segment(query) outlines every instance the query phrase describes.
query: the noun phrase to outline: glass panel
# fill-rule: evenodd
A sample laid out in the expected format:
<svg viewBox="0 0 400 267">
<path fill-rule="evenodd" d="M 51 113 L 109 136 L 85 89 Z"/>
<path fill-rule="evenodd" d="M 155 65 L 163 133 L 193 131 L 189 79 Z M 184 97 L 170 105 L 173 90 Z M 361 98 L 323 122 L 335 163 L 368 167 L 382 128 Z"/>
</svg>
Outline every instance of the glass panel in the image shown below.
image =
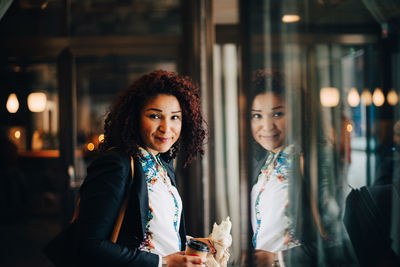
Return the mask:
<svg viewBox="0 0 400 267">
<path fill-rule="evenodd" d="M 213 137 L 214 143 L 213 148 L 216 170 L 212 185 L 213 190 L 211 194 L 215 195 L 215 203 L 212 203 L 211 208 L 212 212 L 215 212 L 215 216 L 218 223 L 225 219 L 228 215 L 232 223 L 232 245 L 230 249 L 231 256 L 229 262 L 234 265 L 240 263 L 240 253 L 241 243 L 240 226 L 246 218 L 240 216 L 240 196 L 239 169 L 239 131 L 238 118 L 239 114 L 238 105 L 238 72 L 238 45 L 231 43 L 215 44 L 213 53 L 214 58 L 213 69 L 214 73 L 213 100 L 214 111 L 212 117 L 213 125 L 209 125 L 213 130 Z"/>
<path fill-rule="evenodd" d="M 272 262 L 274 257 L 289 266 L 310 265 L 327 266 L 352 263 L 397 264 L 399 254 L 399 174 L 397 169 L 398 149 L 395 124 L 398 119 L 398 61 L 400 5 L 392 1 L 357 0 L 345 1 L 266 1 L 250 2 L 242 1 L 246 12 L 242 19 L 249 37 L 244 40 L 246 60 L 244 68 L 245 87 L 243 93 L 247 100 L 250 125 L 248 145 L 251 149 L 253 169 L 249 169 L 251 223 L 253 234 L 250 238 L 255 248 L 273 253 L 258 254 L 250 260 Z M 376 246 L 384 255 L 376 255 Z M 271 234 L 280 229 L 284 234 Z M 313 246 L 311 253 L 303 253 Z M 370 234 L 378 228 L 379 234 Z"/>
</svg>

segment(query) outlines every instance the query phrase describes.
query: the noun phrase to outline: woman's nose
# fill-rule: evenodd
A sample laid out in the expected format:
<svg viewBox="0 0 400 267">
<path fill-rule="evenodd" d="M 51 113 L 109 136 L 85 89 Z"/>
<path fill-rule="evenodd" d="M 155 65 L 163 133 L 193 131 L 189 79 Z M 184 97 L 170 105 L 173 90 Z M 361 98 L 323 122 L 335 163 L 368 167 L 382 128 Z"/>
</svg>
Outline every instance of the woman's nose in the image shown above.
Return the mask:
<svg viewBox="0 0 400 267">
<path fill-rule="evenodd" d="M 161 122 L 159 126 L 159 130 L 164 133 L 167 132 L 170 126 L 170 122 L 169 124 L 168 120 L 164 119 L 162 120 L 161 121 Z"/>
<path fill-rule="evenodd" d="M 269 130 L 274 129 L 275 126 L 274 121 L 271 117 L 265 116 L 262 124 L 264 129 Z"/>
</svg>

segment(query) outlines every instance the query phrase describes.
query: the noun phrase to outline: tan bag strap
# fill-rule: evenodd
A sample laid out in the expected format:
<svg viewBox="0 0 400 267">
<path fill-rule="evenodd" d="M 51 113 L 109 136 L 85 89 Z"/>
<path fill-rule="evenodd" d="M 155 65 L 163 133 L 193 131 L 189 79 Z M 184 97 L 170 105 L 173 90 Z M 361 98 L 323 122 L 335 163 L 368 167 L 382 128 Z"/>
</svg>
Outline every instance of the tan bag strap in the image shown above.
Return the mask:
<svg viewBox="0 0 400 267">
<path fill-rule="evenodd" d="M 114 226 L 112 233 L 110 237 L 110 241 L 113 243 L 116 243 L 124 217 L 127 206 L 130 196 L 130 191 L 129 189 L 126 195 L 122 204 L 115 223 Z M 76 206 L 73 217 L 71 221 L 72 222 L 74 222 L 77 218 L 79 214 L 80 198 L 81 197 L 78 197 Z M 132 155 L 131 157 L 131 170 L 132 180 L 134 180 L 134 161 Z"/>
</svg>

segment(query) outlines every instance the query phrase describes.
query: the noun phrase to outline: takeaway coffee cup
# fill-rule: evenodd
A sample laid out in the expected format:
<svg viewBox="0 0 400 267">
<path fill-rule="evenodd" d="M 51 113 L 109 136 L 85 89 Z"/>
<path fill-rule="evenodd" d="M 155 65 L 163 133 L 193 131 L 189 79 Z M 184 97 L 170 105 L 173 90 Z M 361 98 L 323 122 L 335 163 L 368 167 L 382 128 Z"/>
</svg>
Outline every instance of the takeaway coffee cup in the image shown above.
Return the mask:
<svg viewBox="0 0 400 267">
<path fill-rule="evenodd" d="M 208 255 L 207 254 L 210 250 L 209 246 L 205 243 L 201 241 L 195 239 L 191 239 L 187 242 L 186 246 L 185 255 L 196 256 L 198 256 L 204 258 Z"/>
</svg>

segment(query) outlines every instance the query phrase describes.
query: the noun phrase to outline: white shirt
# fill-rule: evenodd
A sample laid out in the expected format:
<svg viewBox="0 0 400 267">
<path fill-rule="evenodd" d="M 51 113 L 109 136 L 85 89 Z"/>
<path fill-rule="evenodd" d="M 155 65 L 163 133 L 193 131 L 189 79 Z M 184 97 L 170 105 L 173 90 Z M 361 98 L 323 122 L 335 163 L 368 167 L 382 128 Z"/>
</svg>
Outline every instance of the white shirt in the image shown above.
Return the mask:
<svg viewBox="0 0 400 267">
<path fill-rule="evenodd" d="M 262 169 L 257 182 L 253 187 L 251 193 L 251 221 L 254 232 L 253 243 L 256 249 L 260 249 L 272 252 L 277 252 L 291 248 L 300 245 L 294 235 L 292 227 L 292 222 L 289 216 L 287 207 L 288 203 L 288 172 L 291 167 L 291 160 L 290 155 L 294 150 L 289 146 L 276 154 L 271 154 L 266 163 Z"/>
<path fill-rule="evenodd" d="M 148 221 L 146 225 L 145 235 L 143 243 L 140 245 L 140 249 L 145 251 L 164 256 L 180 251 L 181 242 L 179 233 L 180 221 L 182 209 L 182 202 L 176 187 L 172 185 L 165 168 L 157 157 L 143 149 L 139 147 L 139 160 L 144 171 L 147 184 L 149 204 L 149 208 Z"/>
</svg>

